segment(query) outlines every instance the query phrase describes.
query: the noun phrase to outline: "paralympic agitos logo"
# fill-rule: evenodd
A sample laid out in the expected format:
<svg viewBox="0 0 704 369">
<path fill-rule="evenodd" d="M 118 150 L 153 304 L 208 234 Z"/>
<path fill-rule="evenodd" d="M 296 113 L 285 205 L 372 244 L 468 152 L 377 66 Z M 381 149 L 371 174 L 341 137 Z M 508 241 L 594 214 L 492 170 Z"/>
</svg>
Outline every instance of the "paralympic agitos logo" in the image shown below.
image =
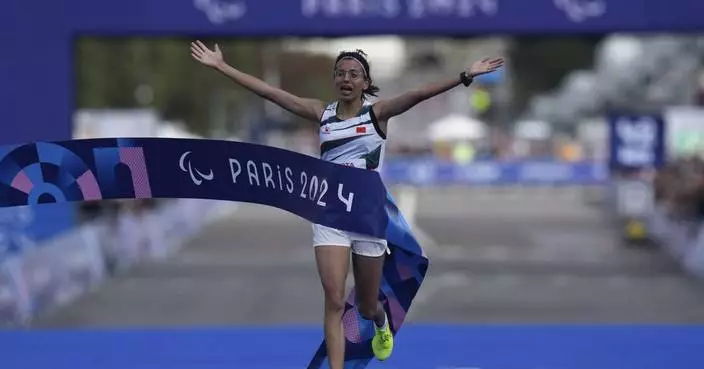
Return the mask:
<svg viewBox="0 0 704 369">
<path fill-rule="evenodd" d="M 606 0 L 553 0 L 556 7 L 564 12 L 570 20 L 577 23 L 592 18 L 597 18 L 603 16 L 606 12 Z"/>
<path fill-rule="evenodd" d="M 179 166 L 182 171 L 188 174 L 195 185 L 200 186 L 204 180 L 206 181 L 210 181 L 214 179 L 214 174 L 211 168 L 207 174 L 206 174 L 193 167 L 189 156 L 191 153 L 191 151 L 185 151 L 181 156 L 179 162 Z"/>
<path fill-rule="evenodd" d="M 238 20 L 246 15 L 247 9 L 246 5 L 244 1 L 220 0 L 193 0 L 193 6 L 204 13 L 209 21 L 214 24 L 222 24 L 228 21 Z"/>
</svg>

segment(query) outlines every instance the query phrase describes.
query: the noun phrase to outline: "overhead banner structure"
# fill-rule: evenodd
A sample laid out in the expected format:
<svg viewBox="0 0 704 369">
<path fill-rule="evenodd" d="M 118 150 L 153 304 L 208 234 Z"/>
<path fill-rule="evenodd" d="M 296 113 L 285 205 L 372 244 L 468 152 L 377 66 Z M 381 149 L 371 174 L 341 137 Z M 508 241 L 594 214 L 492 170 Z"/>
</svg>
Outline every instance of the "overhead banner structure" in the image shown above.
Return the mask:
<svg viewBox="0 0 704 369">
<path fill-rule="evenodd" d="M 0 40 L 5 51 L 0 61 L 0 79 L 3 83 L 0 93 L 0 117 L 2 121 L 0 144 L 15 144 L 24 142 L 66 140 L 71 138 L 71 116 L 74 109 L 74 40 L 81 36 L 204 36 L 345 36 L 382 34 L 421 35 L 538 34 L 599 34 L 617 32 L 694 32 L 704 30 L 704 2 L 697 0 L 356 0 L 133 0 L 111 1 L 68 0 L 57 2 L 36 2 L 20 0 L 5 0 L 0 11 Z"/>
<path fill-rule="evenodd" d="M 411 303 L 424 279 L 429 262 L 386 189 L 378 173 L 330 163 L 310 156 L 271 147 L 238 142 L 188 139 L 101 139 L 58 142 L 41 142 L 0 148 L 0 207 L 108 199 L 179 198 L 213 199 L 255 203 L 277 207 L 319 224 L 387 239 L 391 252 L 385 263 L 380 298 L 388 314 L 393 333 L 401 327 Z M 370 345 L 375 331 L 371 322 L 363 319 L 354 305 L 353 290 L 346 304 L 344 323 L 348 332 L 360 332 L 353 337 L 347 336 L 347 368 L 363 368 L 373 356 Z M 322 343 L 308 368 L 315 369 L 325 367 L 326 348 Z"/>
</svg>

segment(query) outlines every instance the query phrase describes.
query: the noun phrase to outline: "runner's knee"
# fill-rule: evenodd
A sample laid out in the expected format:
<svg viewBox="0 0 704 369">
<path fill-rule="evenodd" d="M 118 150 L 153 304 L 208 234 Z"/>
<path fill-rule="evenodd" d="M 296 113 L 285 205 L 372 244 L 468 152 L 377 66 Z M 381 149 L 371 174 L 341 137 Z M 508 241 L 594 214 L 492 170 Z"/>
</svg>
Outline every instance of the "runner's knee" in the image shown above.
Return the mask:
<svg viewBox="0 0 704 369">
<path fill-rule="evenodd" d="M 331 291 L 329 294 L 327 290 L 325 292 L 325 310 L 329 313 L 337 313 L 342 314 L 345 306 L 344 295 L 344 288 L 340 291 Z"/>
</svg>

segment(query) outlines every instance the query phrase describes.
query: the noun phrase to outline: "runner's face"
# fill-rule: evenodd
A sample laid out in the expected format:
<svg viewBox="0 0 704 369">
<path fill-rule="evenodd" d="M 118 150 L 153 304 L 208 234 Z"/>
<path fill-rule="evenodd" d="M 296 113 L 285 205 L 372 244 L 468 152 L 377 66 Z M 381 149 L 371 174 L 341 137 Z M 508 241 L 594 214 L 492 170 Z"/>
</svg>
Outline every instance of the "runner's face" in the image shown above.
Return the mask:
<svg viewBox="0 0 704 369">
<path fill-rule="evenodd" d="M 334 73 L 334 82 L 336 91 L 340 100 L 347 101 L 352 101 L 361 99 L 362 94 L 365 89 L 368 88 L 368 84 L 365 73 L 361 64 L 355 60 L 351 59 L 342 59 L 336 66 Z"/>
</svg>

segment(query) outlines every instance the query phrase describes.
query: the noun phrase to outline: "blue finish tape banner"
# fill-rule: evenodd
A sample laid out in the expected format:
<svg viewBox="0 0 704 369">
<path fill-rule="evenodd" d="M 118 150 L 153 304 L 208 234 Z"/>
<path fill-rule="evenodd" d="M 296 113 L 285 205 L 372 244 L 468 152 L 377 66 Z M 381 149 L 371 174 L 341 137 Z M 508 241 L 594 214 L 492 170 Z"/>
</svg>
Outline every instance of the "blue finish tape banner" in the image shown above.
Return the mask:
<svg viewBox="0 0 704 369">
<path fill-rule="evenodd" d="M 452 185 L 501 186 L 519 185 L 524 186 L 587 186 L 604 184 L 608 179 L 608 168 L 606 163 L 596 162 L 580 162 L 572 163 L 553 161 L 535 161 L 513 162 L 479 161 L 463 165 L 435 160 L 407 160 L 397 159 L 387 161 L 384 168 L 383 177 L 387 183 L 397 183 L 421 185 Z"/>
<path fill-rule="evenodd" d="M 660 168 L 665 162 L 666 151 L 665 144 L 665 136 L 666 132 L 664 118 L 659 115 L 610 115 L 608 119 L 610 140 L 610 166 L 614 169 L 626 169 L 635 170 L 639 169 Z"/>
<path fill-rule="evenodd" d="M 385 262 L 380 298 L 388 314 L 393 333 L 398 331 L 427 271 L 428 261 L 377 173 L 330 163 L 305 155 L 270 147 L 238 142 L 184 139 L 120 139 L 79 140 L 60 142 L 41 142 L 0 148 L 0 207 L 107 199 L 154 198 L 201 198 L 255 203 L 277 207 L 319 224 L 387 239 L 392 253 Z M 363 368 L 373 356 L 370 343 L 374 333 L 372 323 L 361 318 L 354 304 L 353 290 L 346 304 L 344 319 L 347 336 L 346 368 Z M 321 344 L 308 368 L 315 369 L 325 366 L 326 353 L 325 346 Z"/>
</svg>

